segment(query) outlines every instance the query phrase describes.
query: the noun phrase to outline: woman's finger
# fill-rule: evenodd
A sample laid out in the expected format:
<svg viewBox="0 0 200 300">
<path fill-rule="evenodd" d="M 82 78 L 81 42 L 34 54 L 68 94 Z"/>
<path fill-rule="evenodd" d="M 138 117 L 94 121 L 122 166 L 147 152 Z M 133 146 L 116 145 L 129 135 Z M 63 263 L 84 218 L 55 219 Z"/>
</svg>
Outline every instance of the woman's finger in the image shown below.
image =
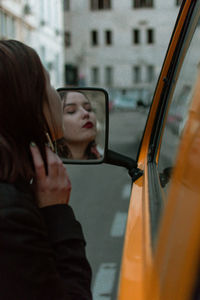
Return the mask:
<svg viewBox="0 0 200 300">
<path fill-rule="evenodd" d="M 66 186 L 68 190 L 71 190 L 71 183 L 69 177 L 67 173 L 67 171 L 64 165 L 62 165 L 62 166 L 59 170 L 59 175 L 60 181 L 61 179 Z"/>
<path fill-rule="evenodd" d="M 67 171 L 64 165 L 63 164 L 63 169 L 61 170 L 62 178 L 64 178 L 64 180 L 63 184 L 65 185 L 66 189 L 66 204 L 68 204 L 70 199 L 71 189 L 72 189 L 71 182 L 67 173 Z"/>
<path fill-rule="evenodd" d="M 40 152 L 38 148 L 35 144 L 32 143 L 30 146 L 30 150 L 32 155 L 33 160 L 36 174 L 38 179 L 42 179 L 46 177 L 45 169 L 42 157 L 41 156 Z"/>
<path fill-rule="evenodd" d="M 48 169 L 48 177 L 54 179 L 59 175 L 59 170 L 61 164 L 62 166 L 62 162 L 58 159 L 60 158 L 47 147 L 46 150 L 47 157 Z"/>
</svg>

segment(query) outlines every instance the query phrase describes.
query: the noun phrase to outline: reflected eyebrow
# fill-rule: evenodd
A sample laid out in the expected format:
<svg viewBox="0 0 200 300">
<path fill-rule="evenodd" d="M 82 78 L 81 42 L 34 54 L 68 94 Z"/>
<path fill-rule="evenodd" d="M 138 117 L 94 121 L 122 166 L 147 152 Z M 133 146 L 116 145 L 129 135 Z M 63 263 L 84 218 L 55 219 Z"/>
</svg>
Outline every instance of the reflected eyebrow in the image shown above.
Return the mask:
<svg viewBox="0 0 200 300">
<path fill-rule="evenodd" d="M 74 103 L 66 103 L 65 102 L 64 107 L 69 106 L 76 106 L 76 104 Z"/>
<path fill-rule="evenodd" d="M 64 107 L 71 106 L 77 106 L 77 104 L 75 103 L 66 103 L 65 102 Z M 91 104 L 90 103 L 90 102 L 84 102 L 83 105 Z"/>
</svg>

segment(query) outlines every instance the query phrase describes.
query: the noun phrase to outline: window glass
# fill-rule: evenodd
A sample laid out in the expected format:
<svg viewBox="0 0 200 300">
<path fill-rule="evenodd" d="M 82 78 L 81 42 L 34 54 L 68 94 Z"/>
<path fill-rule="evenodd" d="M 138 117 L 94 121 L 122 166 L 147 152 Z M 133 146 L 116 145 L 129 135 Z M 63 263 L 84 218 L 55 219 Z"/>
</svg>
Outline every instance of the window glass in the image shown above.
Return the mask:
<svg viewBox="0 0 200 300">
<path fill-rule="evenodd" d="M 90 3 L 91 9 L 92 10 L 98 10 L 107 9 L 111 9 L 111 0 L 91 0 L 91 5 Z"/>
<path fill-rule="evenodd" d="M 71 33 L 67 31 L 66 31 L 64 35 L 65 46 L 68 47 L 72 46 L 71 45 Z"/>
<path fill-rule="evenodd" d="M 93 46 L 97 46 L 98 44 L 98 32 L 96 30 L 92 30 L 91 33 L 91 45 Z"/>
<path fill-rule="evenodd" d="M 148 67 L 147 65 L 147 82 L 149 82 L 150 83 L 154 81 L 155 77 L 155 69 L 153 65 L 149 65 Z"/>
<path fill-rule="evenodd" d="M 46 50 L 45 46 L 42 45 L 40 48 L 40 55 L 42 62 L 43 63 L 45 67 L 47 67 L 46 60 Z"/>
<path fill-rule="evenodd" d="M 111 86 L 112 86 L 113 82 L 113 68 L 111 66 L 107 66 L 105 69 L 105 83 L 108 87 Z"/>
<path fill-rule="evenodd" d="M 3 13 L 4 12 L 0 11 L 0 37 L 4 36 L 3 35 L 3 28 L 4 30 L 3 25 L 4 27 L 3 20 Z"/>
<path fill-rule="evenodd" d="M 107 45 L 111 45 L 112 43 L 112 31 L 110 30 L 106 30 L 105 33 L 105 44 Z"/>
<path fill-rule="evenodd" d="M 78 83 L 78 67 L 76 65 L 70 64 L 65 64 L 65 82 L 67 82 L 69 86 L 70 85 L 77 85 Z"/>
<path fill-rule="evenodd" d="M 133 79 L 134 83 L 140 83 L 142 79 L 141 76 L 141 66 L 134 66 L 133 69 Z"/>
<path fill-rule="evenodd" d="M 16 19 L 13 17 L 12 16 L 11 23 L 11 35 L 13 39 L 15 38 L 16 34 Z"/>
<path fill-rule="evenodd" d="M 192 99 L 194 86 L 197 78 L 197 74 L 199 74 L 200 58 L 199 50 L 200 46 L 200 28 L 198 25 L 192 40 L 186 56 L 181 70 L 179 76 L 173 96 L 172 102 L 167 116 L 166 125 L 163 137 L 159 161 L 159 171 L 161 179 L 161 184 L 166 192 L 167 193 L 169 184 L 165 185 L 167 177 L 170 177 L 170 173 L 175 163 L 176 155 L 177 151 L 185 125 L 187 121 L 190 110 L 190 106 Z"/>
<path fill-rule="evenodd" d="M 176 6 L 177 6 L 181 5 L 182 1 L 183 0 L 176 0 Z"/>
<path fill-rule="evenodd" d="M 148 29 L 147 32 L 147 43 L 149 44 L 153 44 L 154 42 L 154 38 L 155 40 L 154 35 L 154 30 L 152 29 Z"/>
<path fill-rule="evenodd" d="M 153 0 L 133 0 L 133 7 L 136 8 L 143 8 L 148 7 L 146 8 L 153 7 Z"/>
<path fill-rule="evenodd" d="M 2 25 L 3 31 L 2 29 L 3 35 L 5 38 L 7 35 L 7 16 L 4 12 L 2 18 Z"/>
<path fill-rule="evenodd" d="M 140 30 L 138 29 L 134 29 L 133 32 L 133 44 L 140 44 Z"/>
<path fill-rule="evenodd" d="M 64 7 L 64 11 L 69 11 L 70 9 L 70 0 L 64 0 L 63 3 Z"/>
<path fill-rule="evenodd" d="M 57 54 L 55 56 L 55 65 L 56 79 L 57 84 L 58 86 L 61 80 L 60 77 L 61 77 L 60 74 L 60 56 L 61 55 Z"/>
<path fill-rule="evenodd" d="M 44 13 L 45 7 L 45 5 L 44 0 L 41 0 L 40 3 L 40 17 L 41 23 L 44 22 L 45 23 L 44 19 L 45 19 Z"/>
<path fill-rule="evenodd" d="M 7 31 L 7 37 L 12 39 L 15 38 L 15 19 L 11 16 L 7 16 L 7 25 L 6 23 Z"/>
<path fill-rule="evenodd" d="M 92 84 L 97 85 L 95 84 L 99 84 L 99 68 L 97 67 L 92 67 L 91 72 L 91 78 Z"/>
</svg>

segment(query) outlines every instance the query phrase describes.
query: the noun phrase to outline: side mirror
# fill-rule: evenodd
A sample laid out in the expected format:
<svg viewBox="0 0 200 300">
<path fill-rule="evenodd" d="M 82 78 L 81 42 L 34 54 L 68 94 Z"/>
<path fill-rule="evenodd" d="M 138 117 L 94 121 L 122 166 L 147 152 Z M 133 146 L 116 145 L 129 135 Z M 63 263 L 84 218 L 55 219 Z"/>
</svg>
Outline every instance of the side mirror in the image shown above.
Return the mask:
<svg viewBox="0 0 200 300">
<path fill-rule="evenodd" d="M 56 142 L 57 153 L 64 163 L 78 164 L 99 163 L 104 162 L 107 151 L 108 143 L 108 113 L 109 109 L 108 104 L 108 95 L 105 90 L 97 88 L 59 88 L 57 90 L 61 99 L 63 111 L 64 137 Z"/>
</svg>

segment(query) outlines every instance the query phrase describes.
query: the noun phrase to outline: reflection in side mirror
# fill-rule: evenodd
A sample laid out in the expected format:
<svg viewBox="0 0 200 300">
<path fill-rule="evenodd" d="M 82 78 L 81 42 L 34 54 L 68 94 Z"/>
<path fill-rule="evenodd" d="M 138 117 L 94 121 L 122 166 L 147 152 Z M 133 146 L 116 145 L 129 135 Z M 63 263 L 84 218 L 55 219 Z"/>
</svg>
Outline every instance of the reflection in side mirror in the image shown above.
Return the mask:
<svg viewBox="0 0 200 300">
<path fill-rule="evenodd" d="M 64 163 L 100 163 L 104 161 L 106 151 L 108 142 L 108 95 L 106 91 L 102 89 L 90 88 L 59 88 L 58 91 L 61 99 L 63 111 L 64 137 L 56 142 L 57 153 Z"/>
</svg>

